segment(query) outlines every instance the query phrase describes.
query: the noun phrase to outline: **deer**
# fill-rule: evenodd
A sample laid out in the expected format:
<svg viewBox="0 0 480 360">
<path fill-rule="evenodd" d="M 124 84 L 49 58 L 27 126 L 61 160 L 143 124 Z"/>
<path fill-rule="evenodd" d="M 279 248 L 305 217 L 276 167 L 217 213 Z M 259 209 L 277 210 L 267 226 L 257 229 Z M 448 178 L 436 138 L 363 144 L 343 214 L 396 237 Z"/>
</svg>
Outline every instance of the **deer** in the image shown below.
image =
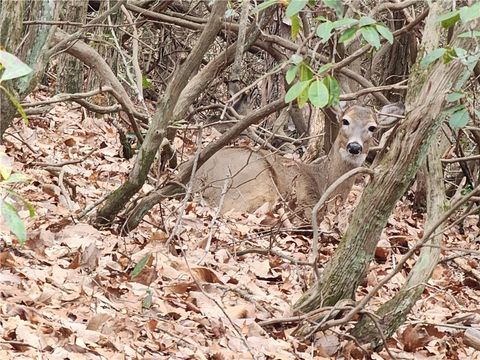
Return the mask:
<svg viewBox="0 0 480 360">
<path fill-rule="evenodd" d="M 235 147 L 223 148 L 215 154 L 200 167 L 195 175 L 193 189 L 201 192 L 203 197 L 209 204 L 217 206 L 222 202 L 220 213 L 224 214 L 231 211 L 252 213 L 266 203 L 272 206 L 279 201 L 287 201 L 291 209 L 303 211 L 303 215 L 309 218 L 313 207 L 330 185 L 341 176 L 352 169 L 362 166 L 373 142 L 373 136 L 379 127 L 391 126 L 404 112 L 403 104 L 390 104 L 383 107 L 378 118 L 372 109 L 358 105 L 353 105 L 344 110 L 338 118 L 339 132 L 328 154 L 315 163 L 305 164 L 264 150 L 254 151 L 249 148 Z M 345 201 L 356 179 L 350 178 L 334 190 L 329 199 L 337 198 L 341 201 Z"/>
</svg>

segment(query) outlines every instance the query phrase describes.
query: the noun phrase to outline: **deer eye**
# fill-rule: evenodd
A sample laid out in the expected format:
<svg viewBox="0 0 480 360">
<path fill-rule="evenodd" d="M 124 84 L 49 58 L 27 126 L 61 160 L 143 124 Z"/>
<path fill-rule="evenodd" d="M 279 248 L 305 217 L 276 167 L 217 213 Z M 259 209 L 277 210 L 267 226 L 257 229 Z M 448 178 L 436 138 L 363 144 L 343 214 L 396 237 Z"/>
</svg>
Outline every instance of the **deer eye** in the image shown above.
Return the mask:
<svg viewBox="0 0 480 360">
<path fill-rule="evenodd" d="M 368 129 L 371 133 L 372 132 L 376 131 L 377 127 L 375 126 L 369 126 Z"/>
<path fill-rule="evenodd" d="M 342 122 L 343 125 L 348 126 L 350 124 L 348 120 L 347 119 L 343 119 Z"/>
</svg>

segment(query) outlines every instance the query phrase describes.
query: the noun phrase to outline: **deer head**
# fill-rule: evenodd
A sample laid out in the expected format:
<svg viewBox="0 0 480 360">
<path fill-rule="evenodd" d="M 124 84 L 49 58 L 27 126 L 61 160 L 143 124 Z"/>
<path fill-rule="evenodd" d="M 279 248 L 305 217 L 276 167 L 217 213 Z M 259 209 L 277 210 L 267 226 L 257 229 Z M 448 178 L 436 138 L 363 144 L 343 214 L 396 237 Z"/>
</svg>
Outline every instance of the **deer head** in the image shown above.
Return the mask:
<svg viewBox="0 0 480 360">
<path fill-rule="evenodd" d="M 403 105 L 399 104 L 390 104 L 383 107 L 378 118 L 373 110 L 366 107 L 355 105 L 347 108 L 339 118 L 340 124 L 340 129 L 336 140 L 332 149 L 332 151 L 338 152 L 342 160 L 355 167 L 362 165 L 366 158 L 370 147 L 373 140 L 373 136 L 378 127 L 382 127 L 393 122 L 399 118 L 392 117 L 391 114 L 397 115 L 401 115 L 404 110 Z"/>
</svg>

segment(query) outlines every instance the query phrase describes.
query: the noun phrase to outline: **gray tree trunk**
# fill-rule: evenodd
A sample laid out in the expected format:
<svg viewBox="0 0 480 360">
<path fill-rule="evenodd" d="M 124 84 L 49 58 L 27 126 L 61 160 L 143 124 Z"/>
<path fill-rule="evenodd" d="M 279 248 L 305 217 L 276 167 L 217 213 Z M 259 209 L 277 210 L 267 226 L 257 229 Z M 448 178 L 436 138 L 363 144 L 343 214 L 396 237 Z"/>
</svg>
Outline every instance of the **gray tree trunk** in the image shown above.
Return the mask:
<svg viewBox="0 0 480 360">
<path fill-rule="evenodd" d="M 1 0 L 0 17 L 0 46 L 15 55 L 28 65 L 33 68 L 34 72 L 17 80 L 7 82 L 6 86 L 20 101 L 33 90 L 43 75 L 48 60 L 45 55 L 53 32 L 51 25 L 29 25 L 29 28 L 23 26 L 23 20 L 49 21 L 58 19 L 58 5 L 60 1 L 39 0 L 31 2 L 30 11 L 26 13 L 25 0 Z M 0 116 L 0 142 L 6 130 L 11 124 L 17 112 L 16 109 L 0 90 L 0 103 L 1 111 Z"/>
<path fill-rule="evenodd" d="M 67 54 L 63 54 L 59 56 L 57 64 L 57 92 L 62 93 L 75 93 L 83 91 L 84 71 L 83 63 Z M 64 2 L 61 12 L 60 19 L 65 21 L 76 22 L 84 24 L 86 20 L 88 0 L 69 0 Z M 78 26 L 68 25 L 62 28 L 68 33 L 72 33 L 78 30 Z"/>
</svg>

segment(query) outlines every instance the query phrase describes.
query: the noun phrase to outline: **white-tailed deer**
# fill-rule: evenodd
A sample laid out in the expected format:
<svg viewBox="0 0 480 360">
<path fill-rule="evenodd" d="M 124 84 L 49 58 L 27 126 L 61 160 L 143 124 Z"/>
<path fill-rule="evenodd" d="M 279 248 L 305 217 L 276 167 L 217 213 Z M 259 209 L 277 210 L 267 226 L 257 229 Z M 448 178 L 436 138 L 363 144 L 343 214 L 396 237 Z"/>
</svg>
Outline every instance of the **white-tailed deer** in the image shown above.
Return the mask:
<svg viewBox="0 0 480 360">
<path fill-rule="evenodd" d="M 256 152 L 246 148 L 224 148 L 211 157 L 198 171 L 195 178 L 194 190 L 202 192 L 204 198 L 212 205 L 218 205 L 223 195 L 222 214 L 232 209 L 242 212 L 252 212 L 267 202 L 272 205 L 281 199 L 287 201 L 290 208 L 302 209 L 303 215 L 310 216 L 313 207 L 325 191 L 335 180 L 348 171 L 362 165 L 365 160 L 377 127 L 392 121 L 392 117 L 381 115 L 379 119 L 371 109 L 355 105 L 346 109 L 340 117 L 340 130 L 329 154 L 315 164 L 304 164 L 262 150 Z M 331 198 L 339 196 L 345 199 L 355 180 L 351 178 L 336 189 Z M 388 105 L 382 109 L 381 113 L 401 115 L 404 105 Z M 224 189 L 228 190 L 222 195 Z"/>
</svg>

